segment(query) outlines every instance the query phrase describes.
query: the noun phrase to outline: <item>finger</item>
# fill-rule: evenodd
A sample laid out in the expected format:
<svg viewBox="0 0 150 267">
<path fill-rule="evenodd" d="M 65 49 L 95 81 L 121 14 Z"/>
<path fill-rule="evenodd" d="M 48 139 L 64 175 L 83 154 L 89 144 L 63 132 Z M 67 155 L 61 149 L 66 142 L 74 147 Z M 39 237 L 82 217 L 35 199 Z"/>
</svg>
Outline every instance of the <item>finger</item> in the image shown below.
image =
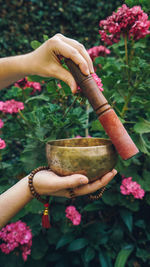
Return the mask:
<svg viewBox="0 0 150 267">
<path fill-rule="evenodd" d="M 83 45 L 77 41 L 73 39 L 66 37 L 62 35 L 60 37 L 63 41 L 77 49 L 79 52 L 81 54 L 88 64 L 88 66 L 91 74 L 92 73 L 94 72 L 94 70 L 93 64 L 91 58 L 88 53 L 84 46 L 85 45 Z"/>
<path fill-rule="evenodd" d="M 59 175 L 57 179 L 55 179 L 55 185 L 56 191 L 65 189 L 72 188 L 81 187 L 79 186 L 84 185 L 88 183 L 89 181 L 87 177 L 83 175 L 77 174 L 72 175 L 63 177 L 59 177 Z"/>
<path fill-rule="evenodd" d="M 77 188 L 74 189 L 74 192 L 76 196 L 85 195 L 91 193 L 92 193 L 107 185 L 114 177 L 117 173 L 117 172 L 114 168 L 113 170 L 94 182 L 88 184 L 81 187 Z"/>
<path fill-rule="evenodd" d="M 54 48 L 54 52 L 55 50 L 56 55 L 62 55 L 63 57 L 70 58 L 75 64 L 79 65 L 79 67 L 82 73 L 86 75 L 89 75 L 90 73 L 88 64 L 84 57 L 80 54 L 78 50 L 71 45 L 66 43 L 66 42 L 59 38 L 54 38 L 55 46 L 53 42 Z"/>
<path fill-rule="evenodd" d="M 55 78 L 59 79 L 65 82 L 70 88 L 73 94 L 74 93 L 77 91 L 77 84 L 74 78 L 70 72 L 61 66 L 61 63 L 60 66 L 58 62 L 57 65 L 55 68 L 53 66 L 53 69 L 56 69 L 57 71 L 54 70 L 52 73 L 52 68 L 51 69 L 51 76 Z"/>
</svg>

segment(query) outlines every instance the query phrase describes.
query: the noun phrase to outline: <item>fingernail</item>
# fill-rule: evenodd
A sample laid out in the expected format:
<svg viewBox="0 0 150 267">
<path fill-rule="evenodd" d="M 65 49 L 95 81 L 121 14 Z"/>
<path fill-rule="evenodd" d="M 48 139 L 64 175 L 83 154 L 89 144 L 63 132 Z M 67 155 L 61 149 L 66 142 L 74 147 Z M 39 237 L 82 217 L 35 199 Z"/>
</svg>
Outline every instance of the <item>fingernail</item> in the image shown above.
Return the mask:
<svg viewBox="0 0 150 267">
<path fill-rule="evenodd" d="M 92 67 L 90 72 L 91 74 L 95 72 L 93 67 Z"/>
<path fill-rule="evenodd" d="M 74 87 L 75 86 L 70 86 L 72 93 L 75 94 L 76 90 Z"/>
<path fill-rule="evenodd" d="M 90 73 L 89 69 L 86 69 L 85 72 L 86 75 L 89 75 Z"/>
<path fill-rule="evenodd" d="M 117 170 L 115 169 L 113 169 L 112 172 L 114 176 L 117 174 Z"/>
<path fill-rule="evenodd" d="M 87 184 L 88 183 L 88 179 L 86 179 L 82 177 L 81 179 L 80 177 L 80 183 L 83 184 Z"/>
</svg>

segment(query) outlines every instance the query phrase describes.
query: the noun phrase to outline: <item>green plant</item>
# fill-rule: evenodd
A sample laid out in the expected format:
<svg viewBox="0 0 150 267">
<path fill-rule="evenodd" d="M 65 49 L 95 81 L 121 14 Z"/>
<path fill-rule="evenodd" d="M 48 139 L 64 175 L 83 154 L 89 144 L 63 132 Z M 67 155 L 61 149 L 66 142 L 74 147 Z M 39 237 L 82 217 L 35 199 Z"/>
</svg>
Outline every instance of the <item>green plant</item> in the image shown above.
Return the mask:
<svg viewBox="0 0 150 267">
<path fill-rule="evenodd" d="M 101 200 L 92 202 L 86 197 L 71 200 L 52 198 L 50 207 L 52 228 L 45 234 L 41 229 L 40 222 L 42 207 L 35 199 L 21 210 L 12 221 L 23 219 L 31 228 L 34 236 L 31 257 L 24 266 L 53 266 L 57 267 L 61 266 L 68 267 L 71 261 L 72 266 L 100 266 L 104 267 L 139 266 L 148 266 L 150 262 L 149 249 L 148 245 L 150 240 L 149 211 L 150 199 L 150 168 L 149 164 L 150 156 L 150 142 L 149 138 L 150 126 L 149 120 L 150 116 L 149 80 L 150 60 L 148 42 L 148 38 L 137 41 L 129 40 L 122 36 L 120 42 L 110 45 L 111 53 L 108 57 L 97 57 L 94 62 L 97 74 L 102 78 L 105 96 L 113 107 L 136 144 L 139 148 L 140 152 L 137 156 L 126 161 L 119 159 L 117 167 L 118 175 L 111 183 Z M 73 96 L 69 88 L 63 83 L 54 79 L 45 79 L 38 77 L 28 77 L 30 81 L 40 82 L 43 91 L 30 95 L 33 88 L 22 89 L 13 85 L 7 92 L 2 90 L 1 94 L 5 100 L 14 98 L 25 103 L 25 109 L 15 115 L 1 114 L 5 124 L 2 130 L 2 136 L 8 146 L 2 152 L 0 189 L 2 193 L 16 181 L 15 177 L 19 178 L 38 166 L 46 163 L 45 152 L 45 145 L 47 141 L 52 139 L 72 137 L 78 135 L 85 136 L 85 130 L 88 129 L 89 134 L 94 137 L 107 137 L 90 106 L 86 112 L 87 102 L 79 95 Z M 131 195 L 121 195 L 120 188 L 123 175 L 127 177 L 132 176 L 134 181 L 138 182 L 146 192 L 143 200 L 136 199 Z M 65 218 L 65 208 L 70 204 L 75 205 L 82 216 L 81 225 L 74 226 Z M 12 266 L 23 266 L 22 260 L 18 258 L 17 263 L 15 255 L 6 256 L 0 253 L 2 266 L 9 266 L 8 258 Z M 39 43 L 33 42 L 34 47 Z"/>
</svg>

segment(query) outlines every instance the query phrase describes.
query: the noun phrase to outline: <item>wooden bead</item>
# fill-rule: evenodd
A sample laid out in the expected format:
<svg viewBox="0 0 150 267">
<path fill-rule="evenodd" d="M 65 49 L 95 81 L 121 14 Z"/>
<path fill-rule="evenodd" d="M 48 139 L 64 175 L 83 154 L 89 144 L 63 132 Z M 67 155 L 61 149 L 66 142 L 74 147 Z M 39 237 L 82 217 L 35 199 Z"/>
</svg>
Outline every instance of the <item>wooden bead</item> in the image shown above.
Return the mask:
<svg viewBox="0 0 150 267">
<path fill-rule="evenodd" d="M 91 195 L 89 196 L 90 200 L 97 200 L 101 198 L 106 188 L 107 187 L 105 187 L 101 189 L 100 193 L 99 193 L 96 195 Z"/>
<path fill-rule="evenodd" d="M 44 204 L 48 202 L 47 201 L 46 199 L 42 199 L 40 195 L 36 192 L 34 187 L 33 184 L 33 178 L 36 173 L 42 170 L 50 170 L 50 168 L 46 166 L 43 166 L 39 167 L 32 171 L 28 178 L 28 182 L 29 188 L 30 190 L 32 195 L 38 200 Z"/>
</svg>

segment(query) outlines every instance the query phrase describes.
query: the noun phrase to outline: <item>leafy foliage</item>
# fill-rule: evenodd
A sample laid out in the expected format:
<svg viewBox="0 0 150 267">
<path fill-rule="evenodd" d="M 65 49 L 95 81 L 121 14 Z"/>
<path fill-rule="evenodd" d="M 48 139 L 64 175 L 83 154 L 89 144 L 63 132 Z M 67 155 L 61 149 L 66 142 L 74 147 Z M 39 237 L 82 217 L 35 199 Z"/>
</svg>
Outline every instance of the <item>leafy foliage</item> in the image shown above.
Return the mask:
<svg viewBox="0 0 150 267">
<path fill-rule="evenodd" d="M 135 43 L 128 39 L 128 65 L 124 45 L 124 38 L 120 42 L 110 47 L 111 53 L 108 57 L 97 57 L 94 62 L 97 74 L 101 77 L 104 87 L 104 95 L 115 110 L 127 130 L 140 150 L 139 154 L 127 161 L 119 160 L 117 166 L 118 174 L 108 187 L 101 200 L 92 202 L 86 197 L 82 197 L 75 200 L 70 200 L 55 198 L 51 199 L 51 218 L 52 228 L 45 234 L 41 229 L 40 221 L 41 219 L 42 205 L 35 200 L 31 202 L 14 217 L 12 221 L 23 219 L 31 228 L 34 236 L 31 256 L 27 263 L 23 263 L 16 255 L 4 255 L 0 253 L 1 262 L 2 266 L 45 266 L 63 267 L 71 266 L 84 266 L 121 267 L 150 266 L 149 249 L 148 245 L 150 241 L 149 208 L 150 204 L 150 140 L 149 136 L 150 130 L 150 109 L 149 74 L 150 68 L 149 41 L 147 37 Z M 8 90 L 2 90 L 0 94 L 4 101 L 12 98 L 25 103 L 25 109 L 16 115 L 0 114 L 5 124 L 1 131 L 1 136 L 5 141 L 7 145 L 5 149 L 1 150 L 0 191 L 1 193 L 39 165 L 46 165 L 45 146 L 50 139 L 71 138 L 77 135 L 85 136 L 86 129 L 92 137 L 107 137 L 95 114 L 91 108 L 85 113 L 87 102 L 78 95 L 73 96 L 67 85 L 52 78 L 45 79 L 34 76 L 28 78 L 32 81 L 40 82 L 42 86 L 42 92 L 31 95 L 32 88 L 23 89 L 13 86 Z M 91 46 L 93 35 L 95 42 L 99 37 L 95 33 L 95 27 L 90 35 L 92 25 L 86 31 L 81 26 L 81 22 L 73 27 L 73 19 L 69 17 L 74 15 L 77 21 L 78 16 L 82 17 L 85 6 L 84 24 L 92 4 L 79 1 L 74 2 L 70 1 L 72 9 L 62 7 L 62 1 L 51 4 L 52 16 L 58 18 L 60 14 L 63 22 L 70 19 L 70 31 L 77 28 L 76 37 L 81 36 L 81 42 L 86 36 L 90 36 L 88 41 Z M 143 200 L 135 199 L 131 196 L 125 196 L 120 193 L 120 187 L 123 175 L 127 177 L 132 176 L 134 181 L 137 181 L 146 192 Z M 74 226 L 65 218 L 65 207 L 70 204 L 75 205 L 83 216 L 80 226 Z M 28 23 L 35 23 L 36 16 L 47 18 L 48 5 L 36 0 L 32 2 L 33 10 L 40 6 L 37 16 L 33 11 L 32 20 Z M 45 35 L 49 34 L 45 26 L 46 20 L 42 20 L 42 26 L 45 30 Z M 32 47 L 36 48 L 42 38 L 38 37 L 39 42 L 32 42 Z M 18 4 L 15 0 L 10 4 L 12 8 Z M 54 30 L 60 21 L 56 19 L 54 23 Z M 94 1 L 94 4 L 100 7 L 103 2 L 99 3 Z M 41 26 L 37 24 L 38 31 Z M 68 10 L 72 10 L 68 16 Z M 92 10 L 92 21 L 94 14 Z M 12 53 L 15 53 L 15 46 Z M 62 88 L 58 87 L 59 82 Z M 45 41 L 47 36 L 43 36 Z M 23 43 L 21 39 L 19 45 Z M 114 4 L 112 0 L 110 5 Z M 89 120 L 87 125 L 87 117 Z"/>
</svg>

